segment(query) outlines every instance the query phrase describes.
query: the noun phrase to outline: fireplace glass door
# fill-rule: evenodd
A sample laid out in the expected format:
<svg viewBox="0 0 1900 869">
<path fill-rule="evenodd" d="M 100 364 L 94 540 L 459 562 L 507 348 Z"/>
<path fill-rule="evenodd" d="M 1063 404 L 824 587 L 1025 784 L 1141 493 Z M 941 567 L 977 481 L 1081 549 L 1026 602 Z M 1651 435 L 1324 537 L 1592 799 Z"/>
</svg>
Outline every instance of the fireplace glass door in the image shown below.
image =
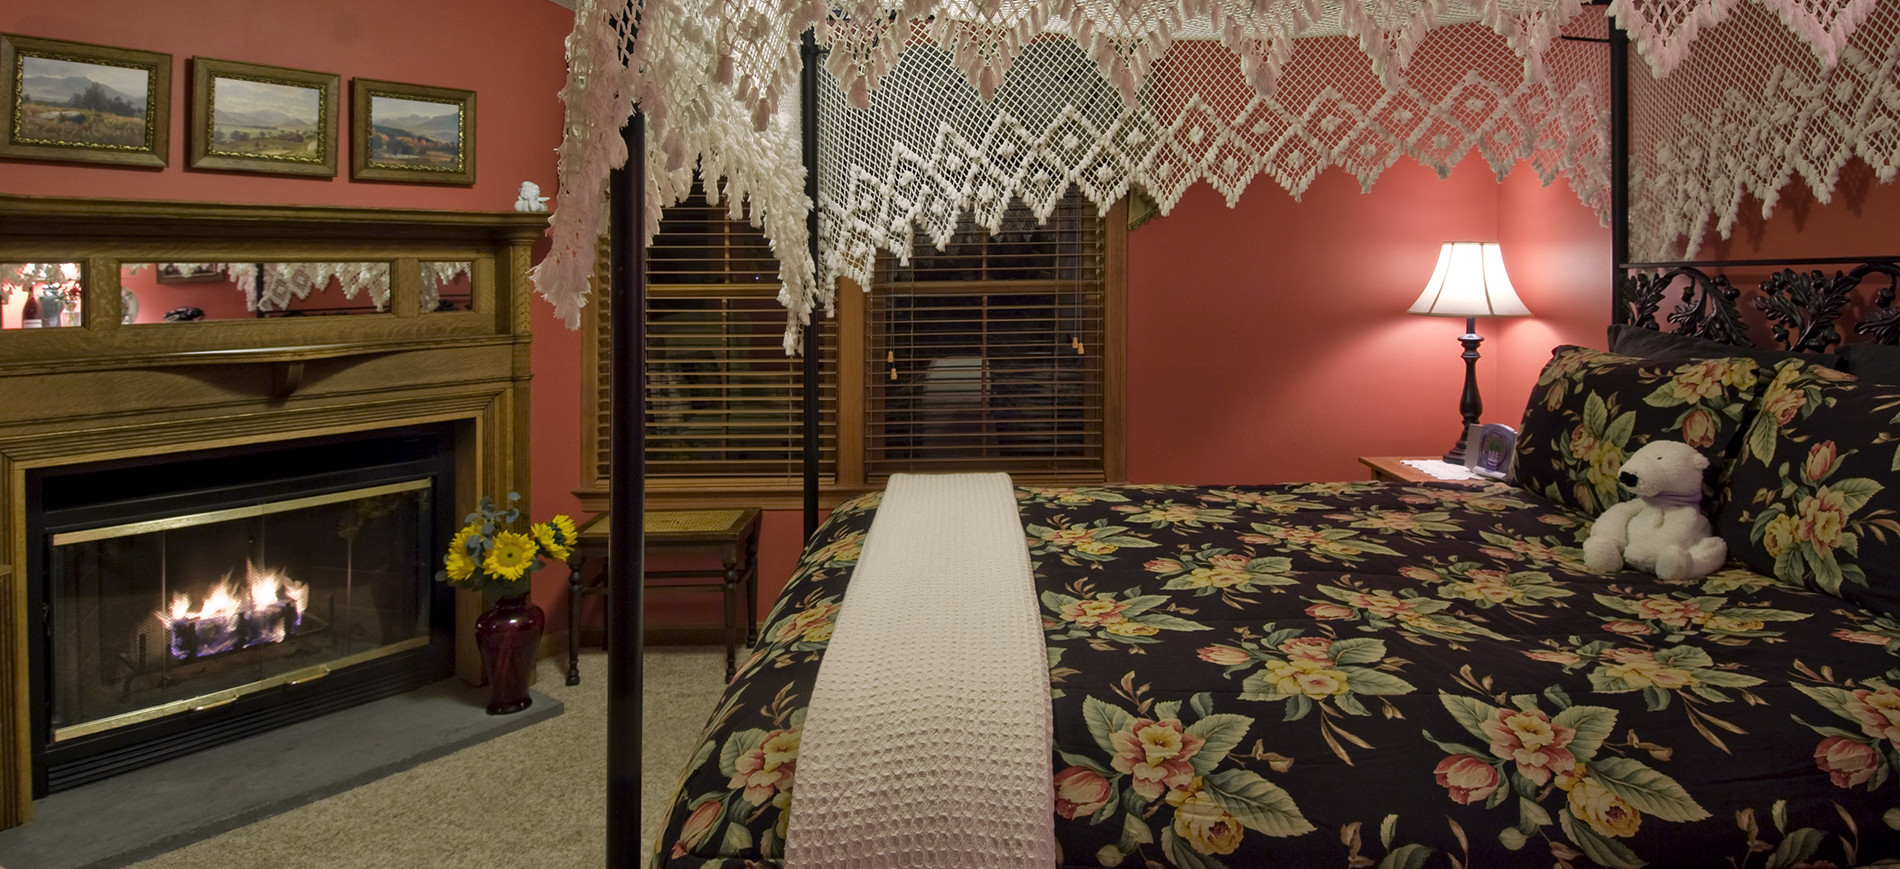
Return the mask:
<svg viewBox="0 0 1900 869">
<path fill-rule="evenodd" d="M 53 533 L 47 575 L 50 604 L 50 744 L 75 739 L 168 716 L 226 706 L 247 694 L 323 679 L 330 671 L 427 646 L 430 642 L 429 582 L 432 480 L 424 478 Z"/>
</svg>

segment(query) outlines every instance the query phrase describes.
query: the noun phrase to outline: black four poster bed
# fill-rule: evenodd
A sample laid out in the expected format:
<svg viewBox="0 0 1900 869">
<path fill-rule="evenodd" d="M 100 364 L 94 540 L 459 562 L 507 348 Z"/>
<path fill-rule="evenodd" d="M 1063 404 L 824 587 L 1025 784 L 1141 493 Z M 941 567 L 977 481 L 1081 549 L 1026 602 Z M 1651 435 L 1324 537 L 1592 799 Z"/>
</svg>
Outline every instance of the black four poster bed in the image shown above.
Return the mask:
<svg viewBox="0 0 1900 869">
<path fill-rule="evenodd" d="M 1271 486 L 1012 486 L 1050 694 L 1046 808 L 1059 866 L 1831 866 L 1900 864 L 1900 487 L 1900 325 L 1893 259 L 1793 264 L 1632 262 L 1632 248 L 1654 253 L 1704 234 L 1710 208 L 1655 180 L 1696 168 L 1678 141 L 1631 156 L 1629 139 L 1659 133 L 1626 119 L 1628 84 L 1613 83 L 1606 202 L 1618 267 L 1610 349 L 1559 348 L 1541 376 L 1521 424 L 1515 484 L 1338 483 Z M 664 867 L 777 865 L 803 817 L 791 811 L 793 783 L 810 786 L 808 713 L 845 599 L 886 496 L 853 498 L 817 526 L 815 442 L 807 438 L 807 549 L 681 777 L 653 864 Z M 1656 437 L 1686 440 L 1712 458 L 1708 505 L 1733 560 L 1714 576 L 1680 583 L 1631 572 L 1597 576 L 1581 563 L 1580 543 L 1592 516 L 1621 497 L 1612 472 L 1623 456 Z M 642 515 L 641 227 L 668 184 L 637 159 L 612 179 L 613 290 L 635 301 L 614 306 L 614 513 Z M 639 863 L 641 538 L 635 522 L 615 534 L 610 622 L 609 864 Z M 770 180 L 746 176 L 745 160 L 680 143 L 677 118 L 655 165 L 739 177 L 729 195 L 771 203 Z M 859 853 L 856 865 L 991 865 L 940 839 L 887 864 Z M 891 61 L 861 47 L 833 91 L 853 104 Z M 755 109 L 777 99 L 776 85 L 715 60 L 717 79 Z M 1748 349 L 1742 310 L 1759 310 L 1784 351 Z M 818 167 L 808 165 L 804 233 L 779 232 L 817 246 Z M 795 320 L 811 313 L 810 273 L 786 267 Z M 1768 274 L 1760 296 L 1746 301 L 1721 269 Z M 852 865 L 849 843 L 803 852 L 813 865 Z M 649 153 L 641 114 L 624 127 L 627 154 Z M 818 118 L 810 96 L 797 140 L 810 155 Z M 816 90 L 810 40 L 805 43 L 804 86 Z M 1863 63 L 1844 35 L 1827 50 Z M 1612 31 L 1611 79 L 1627 69 Z M 1633 192 L 1627 166 L 1656 170 Z M 675 114 L 708 108 L 658 100 Z M 997 84 L 970 70 L 986 97 Z M 1675 335 L 1655 330 L 1664 307 Z M 646 6 L 643 27 L 667 22 Z"/>
</svg>

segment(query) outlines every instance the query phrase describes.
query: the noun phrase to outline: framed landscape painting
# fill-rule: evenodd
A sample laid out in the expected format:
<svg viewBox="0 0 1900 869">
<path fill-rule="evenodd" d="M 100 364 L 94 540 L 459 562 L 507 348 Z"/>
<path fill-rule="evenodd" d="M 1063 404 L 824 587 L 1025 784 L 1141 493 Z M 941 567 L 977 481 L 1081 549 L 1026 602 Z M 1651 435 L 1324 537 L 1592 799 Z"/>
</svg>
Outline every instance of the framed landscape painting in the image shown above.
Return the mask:
<svg viewBox="0 0 1900 869">
<path fill-rule="evenodd" d="M 168 133 L 171 57 L 166 54 L 0 33 L 0 156 L 160 167 L 168 164 Z"/>
<path fill-rule="evenodd" d="M 339 75 L 205 58 L 194 58 L 190 134 L 190 164 L 191 168 L 323 176 L 336 175 L 337 104 L 340 92 Z"/>
<path fill-rule="evenodd" d="M 353 78 L 352 179 L 404 181 L 472 185 L 475 181 L 475 93 L 471 91 Z"/>
</svg>

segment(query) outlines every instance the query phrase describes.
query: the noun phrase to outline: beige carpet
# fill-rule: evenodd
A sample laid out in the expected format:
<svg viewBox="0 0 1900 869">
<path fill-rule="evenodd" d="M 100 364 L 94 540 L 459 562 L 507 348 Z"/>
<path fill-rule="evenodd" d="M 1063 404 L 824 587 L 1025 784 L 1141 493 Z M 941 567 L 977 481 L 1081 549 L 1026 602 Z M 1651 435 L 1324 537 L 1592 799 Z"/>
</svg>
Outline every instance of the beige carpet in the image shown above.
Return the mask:
<svg viewBox="0 0 1900 869">
<path fill-rule="evenodd" d="M 268 866 L 278 869 L 473 867 L 602 867 L 605 863 L 606 656 L 597 650 L 582 654 L 582 685 L 564 686 L 565 658 L 542 660 L 535 689 L 564 703 L 565 711 L 559 716 L 320 801 L 132 865 L 138 869 L 196 869 L 208 866 Z M 723 687 L 724 647 L 668 647 L 647 650 L 643 790 L 643 865 L 673 785 Z"/>
</svg>

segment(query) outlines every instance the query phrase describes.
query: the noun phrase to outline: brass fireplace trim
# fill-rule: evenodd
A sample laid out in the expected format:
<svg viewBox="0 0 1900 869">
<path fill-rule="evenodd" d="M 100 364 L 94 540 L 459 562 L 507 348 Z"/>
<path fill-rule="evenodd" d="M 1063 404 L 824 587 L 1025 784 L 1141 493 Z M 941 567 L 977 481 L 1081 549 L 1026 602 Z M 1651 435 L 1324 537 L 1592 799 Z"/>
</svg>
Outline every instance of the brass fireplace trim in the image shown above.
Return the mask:
<svg viewBox="0 0 1900 869">
<path fill-rule="evenodd" d="M 250 506 L 211 511 L 54 534 L 51 542 L 56 546 L 192 527 L 220 522 L 251 518 L 347 501 L 432 488 L 433 481 L 424 478 L 327 494 L 299 497 Z"/>
<path fill-rule="evenodd" d="M 281 686 L 294 686 L 318 680 L 338 669 L 428 646 L 430 637 L 421 636 L 334 660 L 324 664 L 285 673 L 215 692 L 53 730 L 52 741 L 56 743 L 183 713 L 204 711 L 228 705 L 245 696 Z"/>
</svg>

